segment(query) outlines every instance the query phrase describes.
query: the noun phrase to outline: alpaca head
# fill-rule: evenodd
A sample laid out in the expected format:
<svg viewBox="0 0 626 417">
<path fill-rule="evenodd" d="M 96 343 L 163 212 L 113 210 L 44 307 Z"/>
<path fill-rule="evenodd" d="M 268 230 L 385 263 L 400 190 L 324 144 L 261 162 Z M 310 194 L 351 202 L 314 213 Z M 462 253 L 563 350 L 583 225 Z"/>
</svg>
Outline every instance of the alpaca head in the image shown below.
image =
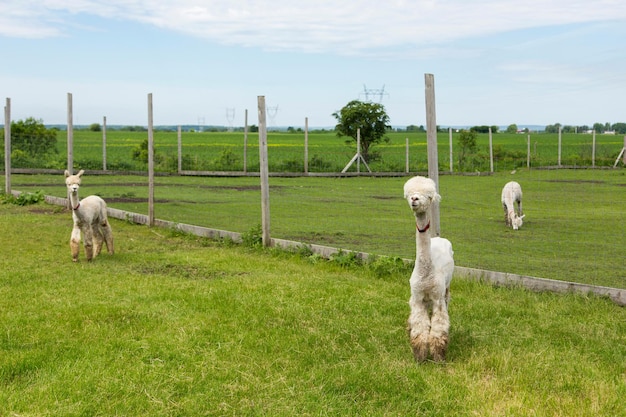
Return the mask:
<svg viewBox="0 0 626 417">
<path fill-rule="evenodd" d="M 73 175 L 70 175 L 69 171 L 65 170 L 65 182 L 69 192 L 75 194 L 77 193 L 81 183 L 81 176 L 83 175 L 84 171 L 85 170 L 80 170 L 77 174 Z"/>
<path fill-rule="evenodd" d="M 518 230 L 523 224 L 523 218 L 526 216 L 524 215 L 521 216 L 513 215 L 512 224 L 512 226 L 514 230 Z"/>
<path fill-rule="evenodd" d="M 433 180 L 425 177 L 417 176 L 407 180 L 404 186 L 404 196 L 415 215 L 427 213 L 433 202 L 439 202 L 441 198 L 436 189 L 436 186 Z"/>
</svg>

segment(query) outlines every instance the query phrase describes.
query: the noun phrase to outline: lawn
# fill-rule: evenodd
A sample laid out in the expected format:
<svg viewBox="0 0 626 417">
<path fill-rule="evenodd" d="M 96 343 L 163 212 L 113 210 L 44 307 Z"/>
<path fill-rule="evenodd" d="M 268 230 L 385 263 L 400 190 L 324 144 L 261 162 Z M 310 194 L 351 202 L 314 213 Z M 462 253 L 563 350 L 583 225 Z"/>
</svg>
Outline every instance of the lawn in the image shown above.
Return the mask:
<svg viewBox="0 0 626 417">
<path fill-rule="evenodd" d="M 174 415 L 347 415 L 608 416 L 626 416 L 623 399 L 626 394 L 626 310 L 605 299 L 499 288 L 455 278 L 452 285 L 450 350 L 446 364 L 414 364 L 404 327 L 408 311 L 408 270 L 383 272 L 361 265 L 340 266 L 314 257 L 236 246 L 112 220 L 117 254 L 99 256 L 93 263 L 72 263 L 68 245 L 72 216 L 64 209 L 43 204 L 24 207 L 0 204 L 0 326 L 0 415 L 70 416 L 81 415 L 169 416 Z M 507 232 L 511 240 L 519 237 Z"/>
</svg>

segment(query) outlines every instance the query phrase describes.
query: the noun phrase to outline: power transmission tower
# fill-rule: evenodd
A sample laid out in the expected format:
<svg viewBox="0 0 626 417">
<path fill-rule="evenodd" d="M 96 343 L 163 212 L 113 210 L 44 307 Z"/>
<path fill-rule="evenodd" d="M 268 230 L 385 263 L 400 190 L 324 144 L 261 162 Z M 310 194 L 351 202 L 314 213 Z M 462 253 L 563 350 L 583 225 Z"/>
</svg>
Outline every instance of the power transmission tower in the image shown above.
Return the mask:
<svg viewBox="0 0 626 417">
<path fill-rule="evenodd" d="M 205 126 L 205 117 L 198 116 L 198 132 L 203 132 L 204 124 Z"/>
<path fill-rule="evenodd" d="M 231 132 L 233 131 L 233 124 L 235 117 L 235 108 L 226 108 L 226 117 L 228 121 L 229 124 L 228 131 Z"/>
<path fill-rule="evenodd" d="M 383 97 L 387 96 L 388 98 L 389 94 L 385 92 L 385 86 L 383 85 L 381 89 L 368 89 L 365 84 L 363 85 L 364 89 L 363 93 L 361 93 L 365 98 L 365 102 L 370 102 L 375 101 L 376 97 L 378 103 L 382 103 Z"/>
<path fill-rule="evenodd" d="M 270 124 L 273 126 L 275 126 L 275 121 L 278 111 L 278 105 L 273 107 L 267 106 L 267 116 L 268 116 L 270 120 Z"/>
</svg>

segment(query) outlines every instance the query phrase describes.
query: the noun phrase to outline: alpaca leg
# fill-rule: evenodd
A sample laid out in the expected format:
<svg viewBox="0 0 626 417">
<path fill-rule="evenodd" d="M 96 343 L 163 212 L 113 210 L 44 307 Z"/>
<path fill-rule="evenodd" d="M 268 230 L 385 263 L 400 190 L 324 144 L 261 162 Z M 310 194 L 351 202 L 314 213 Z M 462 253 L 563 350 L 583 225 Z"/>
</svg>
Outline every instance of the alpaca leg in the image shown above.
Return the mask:
<svg viewBox="0 0 626 417">
<path fill-rule="evenodd" d="M 101 229 L 104 236 L 104 241 L 107 247 L 108 253 L 110 254 L 114 254 L 113 235 L 112 230 L 110 225 L 108 221 L 104 221 L 101 225 Z"/>
<path fill-rule="evenodd" d="M 522 204 L 521 200 L 519 201 L 518 202 L 518 216 L 521 217 L 523 215 Z"/>
<path fill-rule="evenodd" d="M 70 245 L 73 263 L 78 261 L 79 252 L 80 250 L 80 246 L 81 232 L 79 227 L 75 225 L 72 230 L 70 242 Z"/>
<path fill-rule="evenodd" d="M 447 310 L 447 304 L 445 299 L 433 301 L 433 309 L 431 321 L 431 326 L 429 338 L 429 342 L 430 352 L 434 360 L 439 362 L 444 361 L 447 350 L 449 329 L 449 318 Z"/>
<path fill-rule="evenodd" d="M 92 227 L 86 227 L 83 233 L 84 242 L 83 240 L 84 245 L 85 253 L 87 261 L 91 261 L 93 257 L 93 232 L 91 228 Z"/>
<path fill-rule="evenodd" d="M 511 226 L 511 222 L 510 220 L 508 211 L 506 206 L 504 206 L 504 214 L 505 222 L 506 226 Z"/>
<path fill-rule="evenodd" d="M 93 256 L 95 257 L 99 255 L 100 254 L 103 243 L 103 235 L 99 224 L 96 224 L 92 226 L 93 234 Z"/>
<path fill-rule="evenodd" d="M 408 331 L 414 357 L 416 361 L 421 362 L 427 360 L 428 350 L 428 337 L 430 329 L 430 320 L 426 306 L 422 300 L 418 301 L 415 297 L 411 297 L 409 302 L 411 309 L 408 321 Z"/>
</svg>

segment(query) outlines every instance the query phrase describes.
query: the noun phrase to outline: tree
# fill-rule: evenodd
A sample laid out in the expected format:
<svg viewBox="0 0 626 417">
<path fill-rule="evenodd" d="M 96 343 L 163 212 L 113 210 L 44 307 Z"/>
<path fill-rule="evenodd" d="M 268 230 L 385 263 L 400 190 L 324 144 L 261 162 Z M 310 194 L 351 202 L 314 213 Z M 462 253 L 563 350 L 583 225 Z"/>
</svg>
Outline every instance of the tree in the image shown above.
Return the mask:
<svg viewBox="0 0 626 417">
<path fill-rule="evenodd" d="M 101 125 L 98 123 L 93 123 L 89 126 L 89 130 L 94 132 L 98 132 L 102 130 Z"/>
<path fill-rule="evenodd" d="M 339 111 L 332 114 L 338 122 L 335 128 L 338 137 L 346 136 L 351 139 L 346 140 L 346 144 L 356 143 L 357 139 L 357 130 L 360 129 L 360 134 L 361 154 L 367 163 L 373 156 L 371 149 L 374 145 L 383 142 L 389 142 L 389 138 L 384 136 L 386 132 L 392 126 L 388 125 L 389 118 L 382 104 L 354 100 L 350 102 Z"/>
<path fill-rule="evenodd" d="M 11 123 L 11 143 L 12 149 L 21 151 L 32 157 L 36 157 L 41 155 L 45 155 L 49 153 L 57 153 L 56 145 L 58 129 L 54 128 L 49 129 L 45 127 L 42 120 L 38 120 L 31 117 L 25 120 L 21 120 Z"/>
<path fill-rule="evenodd" d="M 465 164 L 466 155 L 472 153 L 477 149 L 477 139 L 478 133 L 474 130 L 461 130 L 458 141 L 461 149 L 459 156 L 459 165 L 462 170 Z"/>
<path fill-rule="evenodd" d="M 512 134 L 517 133 L 518 129 L 518 126 L 515 124 L 511 124 L 507 127 L 506 132 Z"/>
</svg>

